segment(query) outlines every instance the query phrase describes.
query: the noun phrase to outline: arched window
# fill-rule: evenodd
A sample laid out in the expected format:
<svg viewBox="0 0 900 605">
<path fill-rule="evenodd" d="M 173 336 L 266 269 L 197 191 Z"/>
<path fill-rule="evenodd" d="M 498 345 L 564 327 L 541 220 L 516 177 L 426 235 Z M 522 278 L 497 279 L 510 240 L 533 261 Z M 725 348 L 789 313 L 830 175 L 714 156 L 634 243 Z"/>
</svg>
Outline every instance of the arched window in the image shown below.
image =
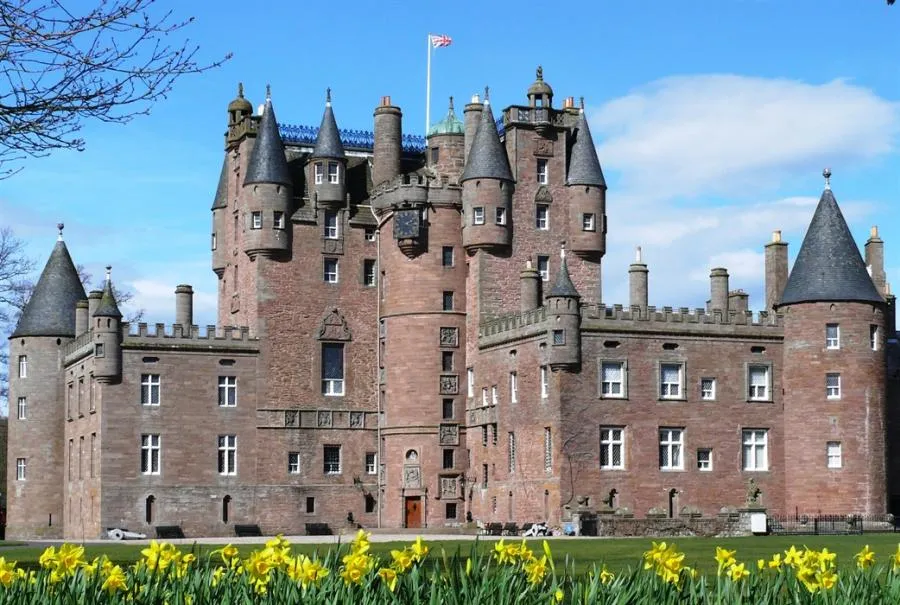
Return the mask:
<svg viewBox="0 0 900 605">
<path fill-rule="evenodd" d="M 151 524 L 154 522 L 155 514 L 155 497 L 152 495 L 148 495 L 145 501 L 145 521 L 147 524 Z"/>
<path fill-rule="evenodd" d="M 407 461 L 408 462 L 413 463 L 418 462 L 418 454 L 416 450 L 411 449 L 406 452 L 406 456 L 405 457 Z"/>
<path fill-rule="evenodd" d="M 222 522 L 227 524 L 229 522 L 230 514 L 231 503 L 232 499 L 230 495 L 225 495 L 222 501 Z"/>
</svg>

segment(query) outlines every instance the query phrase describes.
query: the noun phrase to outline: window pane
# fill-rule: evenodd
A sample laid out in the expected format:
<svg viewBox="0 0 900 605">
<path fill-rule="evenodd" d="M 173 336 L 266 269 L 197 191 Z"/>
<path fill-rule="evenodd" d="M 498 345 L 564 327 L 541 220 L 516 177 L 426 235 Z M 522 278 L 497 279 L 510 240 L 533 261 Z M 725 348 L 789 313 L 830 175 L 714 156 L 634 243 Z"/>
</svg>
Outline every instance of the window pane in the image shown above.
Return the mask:
<svg viewBox="0 0 900 605">
<path fill-rule="evenodd" d="M 324 379 L 343 379 L 344 375 L 343 344 L 335 343 L 326 343 L 322 345 L 322 375 Z"/>
</svg>

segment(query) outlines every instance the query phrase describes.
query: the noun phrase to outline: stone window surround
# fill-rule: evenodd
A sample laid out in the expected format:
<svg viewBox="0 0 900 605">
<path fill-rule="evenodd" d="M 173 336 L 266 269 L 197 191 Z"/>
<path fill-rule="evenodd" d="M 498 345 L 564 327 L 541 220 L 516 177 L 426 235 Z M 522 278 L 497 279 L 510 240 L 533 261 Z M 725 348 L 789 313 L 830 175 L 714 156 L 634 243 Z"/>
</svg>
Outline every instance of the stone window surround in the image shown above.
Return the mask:
<svg viewBox="0 0 900 605">
<path fill-rule="evenodd" d="M 602 399 L 628 399 L 628 366 L 627 359 L 621 358 L 602 358 L 598 360 L 598 397 Z M 621 394 L 603 394 L 603 368 L 604 364 L 621 364 L 622 379 L 621 380 Z"/>
<path fill-rule="evenodd" d="M 773 402 L 773 391 L 772 387 L 773 381 L 773 362 L 769 361 L 761 362 L 745 362 L 745 387 L 744 392 L 747 401 L 755 403 L 769 403 Z M 750 397 L 751 379 L 751 369 L 765 367 L 767 380 L 765 397 Z"/>
<path fill-rule="evenodd" d="M 626 454 L 626 427 L 622 426 L 600 426 L 600 452 L 599 461 L 601 470 L 625 470 L 626 466 L 625 462 Z M 619 451 L 619 464 L 614 463 L 615 459 L 614 453 L 617 448 Z M 608 450 L 606 456 L 607 464 L 603 464 L 604 457 L 603 452 L 604 448 Z"/>
<path fill-rule="evenodd" d="M 657 385 L 658 397 L 660 401 L 687 401 L 686 384 L 687 371 L 686 364 L 686 360 L 682 358 L 674 358 L 660 360 L 657 365 Z M 663 395 L 663 366 L 671 366 L 679 366 L 679 391 L 677 396 Z"/>
<path fill-rule="evenodd" d="M 741 432 L 741 436 L 742 450 L 741 448 L 742 461 L 741 465 L 742 471 L 749 472 L 765 472 L 769 470 L 768 457 L 768 435 L 769 429 L 765 428 L 752 428 L 742 427 Z M 763 465 L 757 469 L 755 456 L 752 461 L 748 457 L 748 446 L 753 453 L 760 449 L 763 451 Z M 762 438 L 758 439 L 761 432 Z"/>
<path fill-rule="evenodd" d="M 685 427 L 659 427 L 659 440 L 660 454 L 659 469 L 665 471 L 684 471 L 685 433 Z M 668 452 L 668 463 L 665 462 L 664 450 Z"/>
</svg>

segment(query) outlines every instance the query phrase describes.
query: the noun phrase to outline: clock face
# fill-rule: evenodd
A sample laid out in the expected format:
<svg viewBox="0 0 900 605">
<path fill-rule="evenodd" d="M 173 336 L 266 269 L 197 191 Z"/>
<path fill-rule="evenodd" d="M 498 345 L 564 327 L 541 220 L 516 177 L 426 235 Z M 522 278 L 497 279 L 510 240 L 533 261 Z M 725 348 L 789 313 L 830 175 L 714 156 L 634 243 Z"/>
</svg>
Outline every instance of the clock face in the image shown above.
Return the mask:
<svg viewBox="0 0 900 605">
<path fill-rule="evenodd" d="M 415 238 L 419 236 L 419 211 L 414 209 L 412 210 L 400 210 L 395 212 L 394 219 L 394 235 L 396 239 L 404 239 Z"/>
</svg>

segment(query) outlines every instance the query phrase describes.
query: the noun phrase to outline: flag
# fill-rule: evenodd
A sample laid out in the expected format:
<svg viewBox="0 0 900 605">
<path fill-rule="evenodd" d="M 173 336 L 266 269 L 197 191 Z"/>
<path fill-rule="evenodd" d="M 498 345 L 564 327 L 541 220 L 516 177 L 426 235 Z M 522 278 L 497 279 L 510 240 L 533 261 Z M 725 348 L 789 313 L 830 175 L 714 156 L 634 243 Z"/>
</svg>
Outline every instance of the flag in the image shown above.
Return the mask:
<svg viewBox="0 0 900 605">
<path fill-rule="evenodd" d="M 449 36 L 441 34 L 443 35 L 430 35 L 432 47 L 436 48 L 440 47 L 451 46 L 452 40 Z"/>
</svg>

